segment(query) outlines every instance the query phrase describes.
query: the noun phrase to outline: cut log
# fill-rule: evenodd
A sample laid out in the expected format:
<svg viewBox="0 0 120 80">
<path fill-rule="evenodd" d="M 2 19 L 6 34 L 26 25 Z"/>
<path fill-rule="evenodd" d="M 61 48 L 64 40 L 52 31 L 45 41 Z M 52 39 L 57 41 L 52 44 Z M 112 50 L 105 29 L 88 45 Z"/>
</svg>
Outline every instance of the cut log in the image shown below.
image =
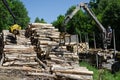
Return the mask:
<svg viewBox="0 0 120 80">
<path fill-rule="evenodd" d="M 56 73 L 57 72 L 63 73 L 74 74 L 87 75 L 93 75 L 93 71 L 84 71 L 80 70 L 82 71 L 75 69 L 71 69 L 67 70 L 54 70 L 52 71 Z"/>
<path fill-rule="evenodd" d="M 49 36 L 50 38 L 55 39 L 62 39 L 58 36 L 60 35 L 52 35 L 54 36 Z"/>
<path fill-rule="evenodd" d="M 68 66 L 64 66 L 53 64 L 52 63 L 52 68 L 51 69 L 56 71 L 57 70 L 74 70 L 83 71 L 87 71 L 89 70 L 85 67 L 80 67 L 80 66 L 76 64 L 77 65 Z M 76 66 L 78 67 L 75 67 Z"/>
<path fill-rule="evenodd" d="M 56 78 L 56 76 L 52 74 L 44 73 L 34 73 L 28 72 L 28 74 L 26 75 L 32 76 L 36 76 L 47 77 L 52 78 Z"/>
<path fill-rule="evenodd" d="M 73 67 L 71 66 L 63 66 L 55 64 L 52 64 L 51 70 L 64 70 L 73 69 Z"/>
<path fill-rule="evenodd" d="M 52 26 L 52 24 L 48 24 L 42 23 L 31 23 L 32 26 Z"/>
<path fill-rule="evenodd" d="M 50 40 L 50 38 L 40 37 L 39 36 L 39 40 L 51 41 Z"/>
<path fill-rule="evenodd" d="M 15 62 L 14 65 L 23 66 L 23 65 L 27 65 L 31 66 L 38 65 L 38 63 L 36 62 Z"/>
<path fill-rule="evenodd" d="M 36 58 L 32 57 L 27 58 L 23 57 L 18 57 L 20 58 L 16 57 L 9 57 L 5 59 L 6 62 L 15 61 L 25 61 L 23 62 L 29 61 L 27 62 L 33 61 L 31 62 L 36 61 L 34 59 Z"/>
<path fill-rule="evenodd" d="M 80 75 L 69 74 L 61 73 L 56 73 L 56 76 L 63 77 L 68 78 L 66 79 L 79 80 L 92 80 L 92 76 L 87 77 L 87 76 L 84 77 Z"/>
<path fill-rule="evenodd" d="M 47 69 L 47 65 L 42 62 L 41 60 L 36 57 L 35 59 L 37 60 L 40 65 L 41 65 L 46 69 Z"/>
<path fill-rule="evenodd" d="M 51 61 L 53 61 L 57 63 L 64 63 L 65 61 L 61 59 L 51 58 Z"/>
<path fill-rule="evenodd" d="M 57 56 L 55 55 L 50 54 L 49 57 L 52 58 L 57 58 Z"/>
<path fill-rule="evenodd" d="M 2 53 L 2 58 L 0 62 L 0 66 L 2 66 L 5 59 L 5 55 L 3 54 Z"/>
<path fill-rule="evenodd" d="M 8 53 L 10 54 L 5 54 L 5 57 L 36 57 L 38 55 L 34 54 L 26 54 L 24 53 L 25 54 L 20 53 L 22 54 L 18 53 L 10 53 L 12 54 Z"/>
<path fill-rule="evenodd" d="M 50 41 L 40 40 L 40 44 L 45 45 L 59 45 L 59 43 L 57 43 L 54 41 Z"/>
<path fill-rule="evenodd" d="M 33 50 L 23 50 L 11 49 L 12 50 L 8 49 L 4 49 L 4 53 L 7 54 L 12 54 L 10 55 L 14 54 L 12 55 L 17 54 L 35 54 L 35 51 Z"/>
<path fill-rule="evenodd" d="M 7 62 L 2 65 L 5 66 L 35 66 L 39 64 L 36 62 L 22 62 L 18 61 L 14 62 L 16 61 L 10 61 L 12 62 Z"/>
<path fill-rule="evenodd" d="M 34 47 L 33 46 L 29 46 L 19 45 L 5 45 L 4 49 L 5 53 L 7 51 L 29 51 L 27 52 L 32 51 L 33 53 Z"/>
<path fill-rule="evenodd" d="M 12 49 L 10 48 L 15 49 L 24 49 L 33 48 L 33 46 L 29 46 L 21 45 L 5 45 L 4 48 L 8 49 Z"/>
<path fill-rule="evenodd" d="M 44 70 L 42 70 L 29 67 L 24 67 L 26 66 L 22 67 L 17 67 L 19 66 L 15 67 L 16 66 L 10 67 L 4 67 L 0 66 L 0 70 L 20 70 L 27 71 L 31 71 L 40 72 Z"/>
</svg>

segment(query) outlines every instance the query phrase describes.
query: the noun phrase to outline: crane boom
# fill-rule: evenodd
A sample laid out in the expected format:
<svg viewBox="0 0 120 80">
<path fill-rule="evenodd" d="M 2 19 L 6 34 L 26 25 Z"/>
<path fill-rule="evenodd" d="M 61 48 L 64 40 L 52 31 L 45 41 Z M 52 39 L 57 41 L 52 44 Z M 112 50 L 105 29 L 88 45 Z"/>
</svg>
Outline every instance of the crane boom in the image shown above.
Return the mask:
<svg viewBox="0 0 120 80">
<path fill-rule="evenodd" d="M 90 17 L 91 16 L 98 26 L 99 29 L 105 34 L 106 34 L 106 30 L 103 26 L 99 21 L 96 16 L 93 15 L 92 11 L 90 11 L 90 10 L 85 3 L 81 3 L 79 6 L 83 8 L 88 14 L 89 12 Z"/>
<path fill-rule="evenodd" d="M 16 19 L 15 21 L 16 18 L 9 6 L 6 0 L 2 0 L 3 3 L 9 12 L 12 16 L 14 20 L 14 24 L 16 24 Z"/>
<path fill-rule="evenodd" d="M 72 18 L 80 9 L 79 5 L 77 5 L 75 9 L 71 14 L 66 16 L 64 21 L 64 25 L 65 25 L 69 22 L 70 18 L 71 20 Z"/>
<path fill-rule="evenodd" d="M 12 25 L 9 29 L 9 31 L 15 35 L 15 37 L 16 39 L 16 35 L 20 34 L 19 33 L 19 30 L 21 30 L 21 26 L 17 24 L 16 23 L 16 18 L 14 14 L 8 4 L 6 0 L 2 0 L 3 3 L 9 12 L 12 16 L 14 20 L 14 25 Z"/>
<path fill-rule="evenodd" d="M 82 8 L 89 14 L 98 26 L 98 27 L 102 33 L 103 38 L 104 48 L 107 48 L 107 39 L 108 39 L 107 35 L 107 31 L 106 30 L 103 26 L 99 21 L 97 18 L 88 7 L 85 3 L 80 3 L 80 4 L 76 6 L 75 10 L 69 15 L 66 16 L 64 21 L 64 25 L 66 25 L 70 20 L 70 18 L 71 20 L 73 16 Z M 111 40 L 110 38 L 109 40 Z"/>
</svg>

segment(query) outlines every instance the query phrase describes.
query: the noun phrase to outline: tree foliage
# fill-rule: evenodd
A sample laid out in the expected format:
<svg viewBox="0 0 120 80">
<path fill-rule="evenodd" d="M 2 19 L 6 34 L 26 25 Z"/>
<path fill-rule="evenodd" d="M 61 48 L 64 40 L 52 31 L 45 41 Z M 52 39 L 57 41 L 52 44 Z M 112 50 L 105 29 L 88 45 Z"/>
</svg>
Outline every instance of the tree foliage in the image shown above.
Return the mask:
<svg viewBox="0 0 120 80">
<path fill-rule="evenodd" d="M 39 23 L 46 23 L 44 19 L 43 18 L 39 19 L 39 17 L 36 17 L 34 22 Z"/>
<path fill-rule="evenodd" d="M 37 22 L 35 23 L 40 22 L 40 19 L 37 17 L 36 17 L 34 22 Z"/>
<path fill-rule="evenodd" d="M 22 28 L 25 28 L 28 23 L 29 23 L 30 19 L 28 16 L 28 13 L 25 7 L 21 1 L 19 0 L 7 0 L 7 2 L 12 11 L 16 17 L 16 20 L 17 24 L 21 25 Z M 0 0 L 0 22 L 1 28 L 0 26 L 0 31 L 4 29 L 8 29 L 10 26 L 14 24 L 14 20 L 10 14 L 5 6 L 2 2 L 2 0 Z"/>
<path fill-rule="evenodd" d="M 120 13 L 120 0 L 114 0 L 109 3 L 108 4 L 103 13 L 102 19 L 103 23 L 106 27 L 109 25 L 113 28 L 112 29 L 116 30 L 115 31 L 116 39 L 116 45 L 118 50 L 120 50 L 120 36 L 119 38 L 120 30 L 120 25 L 119 20 L 120 22 L 120 15 L 119 17 Z"/>
<path fill-rule="evenodd" d="M 79 34 L 80 32 L 85 33 L 90 31 L 91 27 L 89 24 L 86 24 L 90 22 L 86 20 L 89 18 L 87 16 L 89 15 L 85 15 L 87 14 L 81 10 L 79 10 L 68 23 L 67 28 L 68 33 L 73 34 Z M 66 14 L 67 15 L 72 12 L 75 8 L 75 6 L 71 6 L 73 7 L 69 8 Z"/>
<path fill-rule="evenodd" d="M 13 6 L 12 10 L 16 17 L 17 24 L 20 24 L 22 28 L 25 28 L 29 22 L 30 20 L 29 16 L 28 18 L 28 13 L 25 7 L 21 1 L 19 0 L 11 0 Z"/>
<path fill-rule="evenodd" d="M 64 31 L 63 30 L 64 25 L 63 27 L 64 18 L 66 18 L 62 15 L 59 15 L 57 18 L 57 20 L 52 22 L 53 26 L 54 26 L 59 29 L 60 32 Z"/>
</svg>

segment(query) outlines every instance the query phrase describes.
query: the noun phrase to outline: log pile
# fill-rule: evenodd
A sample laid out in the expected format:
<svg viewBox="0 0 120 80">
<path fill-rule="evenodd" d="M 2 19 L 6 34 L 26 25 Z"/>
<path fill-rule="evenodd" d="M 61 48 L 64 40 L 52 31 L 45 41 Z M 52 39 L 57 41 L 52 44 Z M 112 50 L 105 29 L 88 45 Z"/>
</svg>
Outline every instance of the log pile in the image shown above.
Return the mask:
<svg viewBox="0 0 120 80">
<path fill-rule="evenodd" d="M 14 39 L 14 35 L 10 33 L 9 32 L 8 30 L 4 30 L 3 32 L 4 40 L 4 47 L 3 51 L 4 56 L 0 59 L 4 61 L 1 61 L 2 66 L 0 66 L 0 69 L 5 71 L 8 72 L 10 71 L 8 70 L 20 70 L 25 72 L 24 75 L 27 76 L 37 76 L 37 77 L 49 80 L 59 80 L 63 79 L 66 80 L 92 80 L 93 72 L 88 70 L 86 67 L 80 67 L 79 64 L 79 59 L 78 55 L 73 52 L 67 50 L 67 46 L 65 45 L 60 45 L 61 38 L 60 35 L 60 31 L 59 33 L 57 28 L 56 30 L 51 24 L 33 23 L 29 25 L 29 26 L 26 30 L 22 30 L 20 31 L 20 35 L 18 35 L 16 40 Z"/>
<path fill-rule="evenodd" d="M 22 36 L 22 34 L 17 36 L 17 39 L 14 39 L 14 35 L 8 32 L 8 30 L 4 30 L 3 32 L 4 38 L 4 43 L 5 41 L 4 46 L 4 50 L 3 48 L 4 54 L 4 61 L 2 65 L 3 66 L 7 66 L 5 67 L 10 66 L 37 66 L 38 64 L 39 63 L 35 62 L 34 58 L 37 56 L 34 50 L 34 47 L 31 45 L 30 40 L 25 38 L 23 34 Z M 15 42 L 17 43 L 14 43 Z"/>
</svg>

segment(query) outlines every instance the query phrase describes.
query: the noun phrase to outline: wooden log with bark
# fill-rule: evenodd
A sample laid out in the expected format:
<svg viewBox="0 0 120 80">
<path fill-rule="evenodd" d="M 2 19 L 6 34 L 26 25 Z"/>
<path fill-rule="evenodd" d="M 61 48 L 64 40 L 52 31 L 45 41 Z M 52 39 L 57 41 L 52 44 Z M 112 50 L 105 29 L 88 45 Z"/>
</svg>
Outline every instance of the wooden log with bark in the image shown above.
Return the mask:
<svg viewBox="0 0 120 80">
<path fill-rule="evenodd" d="M 46 69 L 47 69 L 47 65 L 41 61 L 41 60 L 36 57 L 35 60 L 37 60 L 40 65 L 41 65 Z"/>
<path fill-rule="evenodd" d="M 52 74 L 44 73 L 37 73 L 33 72 L 35 73 L 31 72 L 27 72 L 29 73 L 26 75 L 33 76 L 38 76 L 50 78 L 56 78 L 56 75 Z"/>
<path fill-rule="evenodd" d="M 7 67 L 0 66 L 0 69 L 3 70 L 17 70 L 28 71 L 41 72 L 45 71 L 43 70 L 34 68 L 25 66 L 21 67 L 17 66 L 9 67 L 11 66 Z"/>
<path fill-rule="evenodd" d="M 86 75 L 93 75 L 93 72 L 91 71 L 86 70 L 84 71 L 85 70 L 72 69 L 60 70 L 56 69 L 58 70 L 53 69 L 53 72 L 57 73 L 56 72 L 64 73 L 73 74 Z"/>
<path fill-rule="evenodd" d="M 5 66 L 37 66 L 39 64 L 36 62 L 28 62 L 16 61 L 9 61 L 11 62 L 6 62 L 2 65 Z"/>
<path fill-rule="evenodd" d="M 59 73 L 56 73 L 56 76 L 61 77 L 61 78 L 64 77 L 67 79 L 76 80 L 92 80 L 92 76 L 85 76 L 72 74 Z"/>
</svg>

